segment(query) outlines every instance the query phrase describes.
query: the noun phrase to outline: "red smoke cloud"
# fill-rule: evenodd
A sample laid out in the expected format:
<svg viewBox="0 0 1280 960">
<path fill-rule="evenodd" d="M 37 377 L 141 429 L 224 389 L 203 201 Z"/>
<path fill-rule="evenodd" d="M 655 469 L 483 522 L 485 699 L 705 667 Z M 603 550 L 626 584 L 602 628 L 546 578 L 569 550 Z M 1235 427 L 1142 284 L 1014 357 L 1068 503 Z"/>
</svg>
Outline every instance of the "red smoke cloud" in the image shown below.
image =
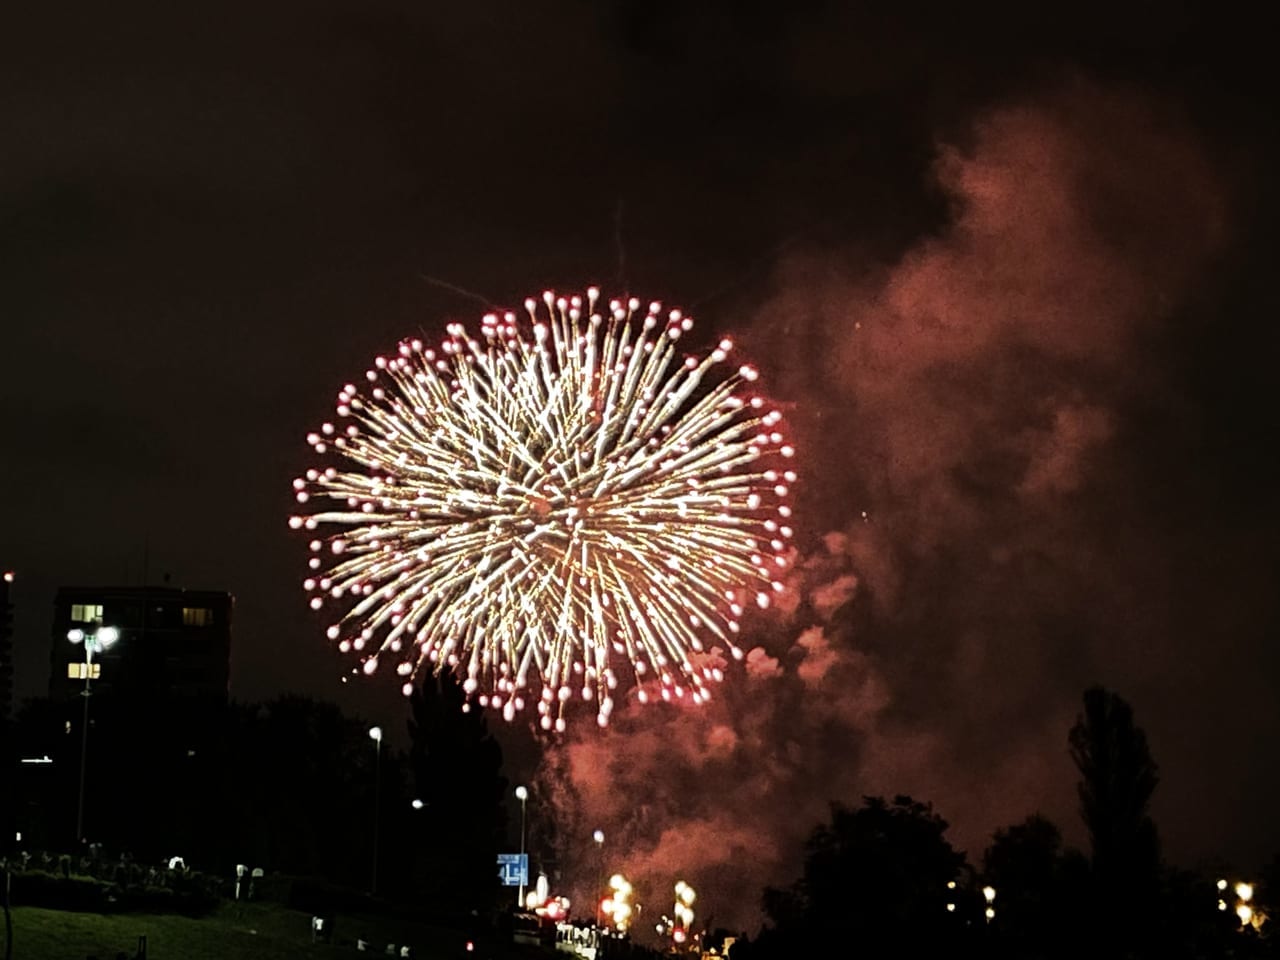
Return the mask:
<svg viewBox="0 0 1280 960">
<path fill-rule="evenodd" d="M 656 914 L 678 878 L 691 882 L 718 924 L 754 927 L 762 887 L 794 877 L 803 839 L 835 800 L 856 804 L 864 794 L 907 792 L 934 803 L 953 824 L 952 839 L 976 858 L 992 829 L 1041 809 L 1069 828 L 1074 801 L 1065 742 L 1080 690 L 1112 665 L 1129 665 L 1161 627 L 1154 598 L 1169 590 L 1158 561 L 1127 550 L 1122 518 L 1136 494 L 1125 470 L 1125 448 L 1135 429 L 1128 412 L 1159 397 L 1163 378 L 1154 350 L 1169 316 L 1223 237 L 1222 192 L 1186 131 L 1143 100 L 1076 86 L 1047 102 L 1009 106 L 978 119 L 965 143 L 940 148 L 935 176 L 950 202 L 949 222 L 888 267 L 869 267 L 853 255 L 813 253 L 780 265 L 777 292 L 743 339 L 754 356 L 771 359 L 770 392 L 783 400 L 803 453 L 800 525 L 811 534 L 783 605 L 758 627 L 758 642 L 706 707 L 623 709 L 607 731 L 589 730 L 560 745 L 553 765 L 569 778 L 555 794 L 564 825 L 604 831 L 606 868 L 624 871 Z M 565 835 L 567 881 L 594 875 L 595 848 Z"/>
</svg>

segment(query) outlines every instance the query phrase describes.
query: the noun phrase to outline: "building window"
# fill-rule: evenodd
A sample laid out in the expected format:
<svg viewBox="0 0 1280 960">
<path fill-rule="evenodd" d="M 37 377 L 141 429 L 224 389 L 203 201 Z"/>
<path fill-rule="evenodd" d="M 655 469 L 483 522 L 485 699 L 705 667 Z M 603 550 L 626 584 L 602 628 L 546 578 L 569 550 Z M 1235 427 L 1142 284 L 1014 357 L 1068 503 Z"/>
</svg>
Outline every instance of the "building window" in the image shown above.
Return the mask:
<svg viewBox="0 0 1280 960">
<path fill-rule="evenodd" d="M 102 620 L 103 610 L 102 605 L 84 604 L 73 604 L 71 608 L 71 618 L 72 622 L 83 623 L 91 623 Z"/>
<path fill-rule="evenodd" d="M 99 679 L 101 671 L 101 663 L 94 663 L 87 665 L 83 662 L 70 662 L 68 665 L 67 674 L 69 679 L 83 680 L 86 676 L 86 666 L 92 667 L 89 673 L 89 679 Z"/>
<path fill-rule="evenodd" d="M 183 607 L 183 625 L 191 627 L 204 627 L 212 625 L 213 621 L 213 611 L 208 608 L 203 608 Z"/>
</svg>

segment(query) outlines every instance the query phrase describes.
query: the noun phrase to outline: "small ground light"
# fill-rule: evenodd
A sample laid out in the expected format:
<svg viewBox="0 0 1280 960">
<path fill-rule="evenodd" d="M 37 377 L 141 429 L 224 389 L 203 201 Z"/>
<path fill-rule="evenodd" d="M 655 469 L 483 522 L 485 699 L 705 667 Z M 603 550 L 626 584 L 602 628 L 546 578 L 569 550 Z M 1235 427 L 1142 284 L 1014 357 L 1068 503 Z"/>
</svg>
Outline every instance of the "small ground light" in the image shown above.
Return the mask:
<svg viewBox="0 0 1280 960">
<path fill-rule="evenodd" d="M 412 808 L 415 810 L 421 810 L 425 805 L 421 799 L 415 798 L 411 803 Z"/>
</svg>

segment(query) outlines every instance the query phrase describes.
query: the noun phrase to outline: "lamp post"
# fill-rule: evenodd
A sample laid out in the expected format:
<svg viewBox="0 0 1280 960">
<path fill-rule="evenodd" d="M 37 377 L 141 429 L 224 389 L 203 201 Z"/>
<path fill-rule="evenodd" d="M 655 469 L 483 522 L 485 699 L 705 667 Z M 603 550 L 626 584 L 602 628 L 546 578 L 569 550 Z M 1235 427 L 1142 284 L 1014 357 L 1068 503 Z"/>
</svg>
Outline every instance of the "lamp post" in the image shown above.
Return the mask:
<svg viewBox="0 0 1280 960">
<path fill-rule="evenodd" d="M 81 694 L 83 698 L 82 745 L 80 761 L 79 792 L 77 811 L 76 836 L 77 844 L 84 841 L 84 817 L 86 790 L 87 749 L 89 726 L 89 699 L 91 695 L 91 683 L 93 659 L 94 654 L 103 652 L 115 644 L 119 638 L 119 632 L 116 628 L 102 625 L 100 621 L 95 621 L 88 629 L 74 628 L 68 631 L 67 638 L 72 644 L 83 645 L 84 654 L 83 673 L 84 686 Z"/>
<path fill-rule="evenodd" d="M 522 910 L 525 908 L 525 885 L 527 865 L 525 861 L 526 847 L 526 804 L 528 797 L 528 791 L 525 786 L 521 785 L 515 789 L 515 795 L 521 804 L 520 864 L 521 870 L 518 891 L 518 908 Z"/>
<path fill-rule="evenodd" d="M 605 837 L 602 830 L 598 829 L 593 832 L 593 839 L 597 846 L 598 850 L 599 867 L 601 879 L 601 887 L 604 888 L 604 875 L 603 844 Z M 597 905 L 597 926 L 602 926 L 602 897 L 599 890 L 596 895 Z"/>
<path fill-rule="evenodd" d="M 371 894 L 376 895 L 378 882 L 379 823 L 380 813 L 380 768 L 381 746 L 383 734 L 380 726 L 374 726 L 369 729 L 369 737 L 375 741 L 375 806 L 373 824 L 373 842 L 371 888 Z"/>
</svg>

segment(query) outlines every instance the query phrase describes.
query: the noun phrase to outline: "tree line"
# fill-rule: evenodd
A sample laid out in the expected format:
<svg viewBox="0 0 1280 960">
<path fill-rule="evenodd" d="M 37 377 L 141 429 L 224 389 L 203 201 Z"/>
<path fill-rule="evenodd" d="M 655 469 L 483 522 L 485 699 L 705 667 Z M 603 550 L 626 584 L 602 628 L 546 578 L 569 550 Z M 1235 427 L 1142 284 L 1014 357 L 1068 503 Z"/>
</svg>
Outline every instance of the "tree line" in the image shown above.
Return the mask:
<svg viewBox="0 0 1280 960">
<path fill-rule="evenodd" d="M 410 697 L 403 749 L 370 739 L 370 724 L 344 714 L 336 704 L 293 695 L 258 703 L 215 704 L 183 699 L 138 701 L 94 696 L 87 760 L 83 844 L 75 838 L 81 749 L 80 706 L 40 700 L 27 703 L 15 719 L 13 734 L 24 758 L 49 762 L 15 764 L 16 822 L 30 864 L 71 854 L 75 861 L 100 856 L 156 865 L 178 856 L 189 866 L 232 879 L 238 864 L 263 869 L 268 879 L 285 873 L 333 888 L 412 901 L 445 918 L 485 910 L 497 896 L 495 861 L 506 831 L 501 747 L 489 732 L 483 711 L 462 711 L 463 693 L 455 682 L 427 680 Z"/>
<path fill-rule="evenodd" d="M 416 912 L 451 923 L 481 918 L 507 899 L 498 897 L 495 854 L 509 846 L 502 749 L 491 734 L 482 710 L 465 711 L 462 688 L 449 679 L 429 680 L 410 696 L 405 748 L 370 741 L 369 724 L 343 714 L 337 705 L 289 695 L 256 705 L 94 700 L 87 775 L 86 835 L 97 847 L 75 844 L 80 731 L 68 705 L 37 701 L 24 707 L 11 730 L 25 757 L 52 762 L 20 766 L 14 783 L 23 850 L 155 863 L 180 855 L 189 866 L 231 878 L 238 864 L 412 904 Z M 1031 960 L 1091 956 L 1120 958 L 1264 957 L 1280 955 L 1280 858 L 1256 879 L 1196 875 L 1165 862 L 1149 809 L 1160 773 L 1130 707 L 1120 696 L 1098 687 L 1084 693 L 1082 709 L 1067 739 L 1077 771 L 1079 810 L 1089 838 L 1087 850 L 1070 850 L 1057 826 L 1038 814 L 999 830 L 976 863 L 948 842 L 946 821 L 930 804 L 911 797 L 866 797 L 856 806 L 837 804 L 807 839 L 802 876 L 763 891 L 765 925 L 751 937 L 739 936 L 731 960 L 825 956 L 929 957 L 946 951 Z M 1254 914 L 1248 924 L 1236 912 L 1242 901 L 1233 888 L 1237 878 L 1255 880 L 1247 905 Z M 565 837 L 530 835 L 546 866 Z"/>
<path fill-rule="evenodd" d="M 1234 878 L 1197 875 L 1163 862 L 1149 803 L 1159 781 L 1157 766 L 1129 704 L 1113 692 L 1096 687 L 1084 693 L 1081 713 L 1068 735 L 1070 753 L 1078 772 L 1079 811 L 1090 842 L 1087 852 L 1065 848 L 1059 828 L 1039 814 L 997 831 L 978 864 L 972 864 L 946 840 L 947 822 L 929 805 L 907 796 L 865 798 L 857 808 L 833 804 L 830 821 L 816 827 L 808 838 L 802 875 L 788 886 L 764 891 L 762 905 L 768 922 L 755 938 L 734 944 L 731 960 L 767 960 L 810 956 L 919 957 L 961 954 L 1033 960 L 1082 957 L 1133 958 L 1279 957 L 1280 856 L 1253 883 L 1237 892 Z"/>
</svg>

